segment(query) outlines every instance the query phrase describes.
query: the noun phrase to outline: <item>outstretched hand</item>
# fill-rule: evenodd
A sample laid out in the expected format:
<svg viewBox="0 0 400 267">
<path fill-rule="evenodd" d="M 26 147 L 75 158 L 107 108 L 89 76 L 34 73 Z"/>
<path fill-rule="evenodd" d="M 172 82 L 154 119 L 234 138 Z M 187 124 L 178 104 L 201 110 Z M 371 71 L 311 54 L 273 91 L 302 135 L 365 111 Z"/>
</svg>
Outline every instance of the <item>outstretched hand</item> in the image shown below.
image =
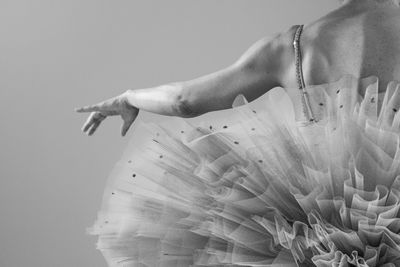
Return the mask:
<svg viewBox="0 0 400 267">
<path fill-rule="evenodd" d="M 125 136 L 128 130 L 138 115 L 139 109 L 131 105 L 128 101 L 127 96 L 127 92 L 120 95 L 101 102 L 96 104 L 82 107 L 74 109 L 77 112 L 91 112 L 88 118 L 82 127 L 81 130 L 89 135 L 93 134 L 104 119 L 110 116 L 120 115 L 123 121 L 121 129 L 121 135 Z"/>
</svg>

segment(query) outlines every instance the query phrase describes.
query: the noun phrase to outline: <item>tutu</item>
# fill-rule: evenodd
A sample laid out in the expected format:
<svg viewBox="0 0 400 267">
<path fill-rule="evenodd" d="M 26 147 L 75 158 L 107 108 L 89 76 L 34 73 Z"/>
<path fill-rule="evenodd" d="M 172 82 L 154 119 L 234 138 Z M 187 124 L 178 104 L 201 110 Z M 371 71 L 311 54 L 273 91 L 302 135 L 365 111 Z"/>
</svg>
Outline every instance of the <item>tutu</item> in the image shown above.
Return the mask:
<svg viewBox="0 0 400 267">
<path fill-rule="evenodd" d="M 400 266 L 400 153 L 399 149 L 400 117 L 398 110 L 400 106 L 400 91 L 398 83 L 390 82 L 384 95 L 378 94 L 378 83 L 376 78 L 360 79 L 348 76 L 335 83 L 307 87 L 311 105 L 315 113 L 317 123 L 305 123 L 295 118 L 290 97 L 283 90 L 268 94 L 261 108 L 257 109 L 240 97 L 235 100 L 234 107 L 225 118 L 216 118 L 211 115 L 201 122 L 195 123 L 190 119 L 171 118 L 164 124 L 138 124 L 133 132 L 132 139 L 123 156 L 111 173 L 97 221 L 89 230 L 89 234 L 98 235 L 97 246 L 110 266 L 160 267 L 215 266 Z M 365 92 L 362 97 L 358 92 Z"/>
</svg>

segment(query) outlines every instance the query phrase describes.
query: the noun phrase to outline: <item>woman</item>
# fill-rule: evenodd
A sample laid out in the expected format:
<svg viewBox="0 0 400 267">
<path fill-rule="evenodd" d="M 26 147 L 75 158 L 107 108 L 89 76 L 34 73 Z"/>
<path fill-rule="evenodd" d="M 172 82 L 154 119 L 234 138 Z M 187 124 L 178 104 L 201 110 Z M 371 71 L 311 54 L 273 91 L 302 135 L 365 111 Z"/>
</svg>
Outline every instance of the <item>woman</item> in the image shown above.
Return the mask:
<svg viewBox="0 0 400 267">
<path fill-rule="evenodd" d="M 305 27 L 295 26 L 271 39 L 262 39 L 255 44 L 231 66 L 200 78 L 146 89 L 129 90 L 120 95 L 97 104 L 80 108 L 77 112 L 92 112 L 82 129 L 91 136 L 107 116 L 120 115 L 123 120 L 121 134 L 125 135 L 141 109 L 159 114 L 183 117 L 193 117 L 212 111 L 230 108 L 241 101 L 235 97 L 242 95 L 250 102 L 277 86 L 282 87 L 293 102 L 294 120 L 284 121 L 282 113 L 291 107 L 279 107 L 273 100 L 267 103 L 264 110 L 254 113 L 246 105 L 236 108 L 239 114 L 235 123 L 217 128 L 189 127 L 184 131 L 166 127 L 154 131 L 154 142 L 144 142 L 148 151 L 143 160 L 138 151 L 131 151 L 124 158 L 106 191 L 107 197 L 92 232 L 99 235 L 99 246 L 111 266 L 337 266 L 400 266 L 400 221 L 398 213 L 400 205 L 399 162 L 400 90 L 394 80 L 400 80 L 400 2 L 392 0 L 347 0 L 337 9 Z M 127 177 L 137 179 L 135 184 Z"/>
</svg>

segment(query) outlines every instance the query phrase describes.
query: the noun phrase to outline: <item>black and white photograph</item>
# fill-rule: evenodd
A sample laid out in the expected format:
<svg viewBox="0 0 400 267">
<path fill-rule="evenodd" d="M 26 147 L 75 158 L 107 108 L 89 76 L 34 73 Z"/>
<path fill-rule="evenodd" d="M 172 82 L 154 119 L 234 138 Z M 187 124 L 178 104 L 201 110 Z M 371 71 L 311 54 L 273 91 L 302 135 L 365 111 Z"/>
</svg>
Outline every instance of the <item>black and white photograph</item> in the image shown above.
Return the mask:
<svg viewBox="0 0 400 267">
<path fill-rule="evenodd" d="M 400 0 L 63 0 L 0 0 L 0 95 L 1 101 L 0 154 L 1 164 L 0 197 L 0 267 L 282 267 L 393 267 L 400 266 Z"/>
</svg>

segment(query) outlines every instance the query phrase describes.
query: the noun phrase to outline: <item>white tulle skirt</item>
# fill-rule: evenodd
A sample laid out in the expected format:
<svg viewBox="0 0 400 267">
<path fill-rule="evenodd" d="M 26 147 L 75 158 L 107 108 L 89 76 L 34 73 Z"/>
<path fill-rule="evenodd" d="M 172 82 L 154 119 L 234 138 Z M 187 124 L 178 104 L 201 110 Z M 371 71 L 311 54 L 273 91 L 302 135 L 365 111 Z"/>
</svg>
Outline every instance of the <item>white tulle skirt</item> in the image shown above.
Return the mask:
<svg viewBox="0 0 400 267">
<path fill-rule="evenodd" d="M 363 98 L 358 95 L 359 87 L 340 88 L 340 93 L 332 95 L 322 90 L 331 86 L 319 86 L 319 101 L 323 101 L 324 109 L 319 111 L 320 120 L 313 124 L 301 125 L 295 120 L 290 100 L 283 91 L 269 95 L 261 109 L 255 110 L 250 104 L 236 105 L 227 117 L 214 119 L 212 115 L 198 124 L 189 119 L 170 119 L 164 124 L 137 124 L 125 153 L 111 173 L 97 221 L 88 231 L 98 237 L 97 246 L 110 266 L 161 267 L 212 266 L 400 266 L 400 156 L 399 145 L 400 123 L 400 90 L 398 84 L 390 83 L 384 96 L 382 107 L 378 107 L 378 88 L 375 84 L 368 87 Z"/>
</svg>

